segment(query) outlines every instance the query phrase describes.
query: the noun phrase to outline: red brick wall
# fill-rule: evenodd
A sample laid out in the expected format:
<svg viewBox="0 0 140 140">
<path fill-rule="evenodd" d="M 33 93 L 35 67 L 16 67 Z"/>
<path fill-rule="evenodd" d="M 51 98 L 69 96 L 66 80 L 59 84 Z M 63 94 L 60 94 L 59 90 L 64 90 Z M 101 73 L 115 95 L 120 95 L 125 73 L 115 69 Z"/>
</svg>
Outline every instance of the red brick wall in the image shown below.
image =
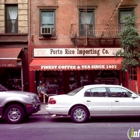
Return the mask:
<svg viewBox="0 0 140 140">
<path fill-rule="evenodd" d="M 42 45 L 73 45 L 73 43 L 70 38 L 69 35 L 71 24 L 78 24 L 78 9 L 77 5 L 78 1 L 84 1 L 83 4 L 84 5 L 86 4 L 86 0 L 46 0 L 48 1 L 42 0 L 31 0 L 31 35 L 35 36 L 34 37 L 34 41 L 33 44 Z M 39 9 L 40 7 L 45 8 L 46 5 L 46 9 L 53 6 L 58 6 L 58 8 L 56 10 L 56 27 L 57 39 L 55 40 L 40 40 L 39 37 Z M 117 4 L 120 0 L 87 0 L 88 2 L 88 4 L 87 5 L 95 8 L 95 23 L 98 24 L 102 25 L 104 27 L 106 23 L 107 23 L 113 12 Z M 140 15 L 139 4 L 140 2 L 132 0 L 123 0 L 125 1 L 121 4 L 124 5 L 121 7 L 130 7 L 134 6 L 135 8 L 135 14 Z M 117 12 L 114 17 L 112 23 L 117 23 L 118 21 L 118 12 Z M 140 18 L 138 18 L 137 21 L 138 23 L 140 20 Z M 81 5 L 82 5 L 82 3 L 78 3 Z"/>
<path fill-rule="evenodd" d="M 30 35 L 33 35 L 33 39 L 31 43 L 32 44 L 27 47 L 32 47 L 30 52 L 29 50 L 29 57 L 33 56 L 32 55 L 32 50 L 36 44 L 38 48 L 39 47 L 48 47 L 48 48 L 57 46 L 58 47 L 60 46 L 61 48 L 66 46 L 67 47 L 74 47 L 74 45 L 70 38 L 69 33 L 71 28 L 71 24 L 77 24 L 77 28 L 78 26 L 78 6 L 77 2 L 80 1 L 84 1 L 83 6 L 86 4 L 86 0 L 31 0 L 31 13 L 30 24 L 29 26 L 31 30 Z M 42 8 L 48 8 L 50 7 L 57 7 L 56 10 L 56 38 L 57 39 L 53 40 L 40 39 L 39 34 L 39 25 L 40 21 L 39 16 L 39 9 Z M 100 24 L 100 27 L 105 27 L 105 26 L 112 14 L 117 4 L 120 0 L 87 0 L 88 2 L 88 6 L 95 8 L 95 24 Z M 140 15 L 140 1 L 136 0 L 124 0 L 121 7 L 126 7 L 126 8 L 130 7 L 134 7 L 135 9 L 134 11 L 135 15 L 139 16 Z M 117 11 L 111 23 L 113 24 L 118 23 L 118 13 Z M 136 20 L 137 23 L 140 23 L 140 16 Z M 30 77 L 30 83 L 33 83 L 32 77 Z M 140 85 L 138 82 L 138 87 L 140 87 Z M 82 5 L 82 2 L 78 4 Z M 139 73 L 138 80 L 140 76 L 140 74 Z"/>
</svg>

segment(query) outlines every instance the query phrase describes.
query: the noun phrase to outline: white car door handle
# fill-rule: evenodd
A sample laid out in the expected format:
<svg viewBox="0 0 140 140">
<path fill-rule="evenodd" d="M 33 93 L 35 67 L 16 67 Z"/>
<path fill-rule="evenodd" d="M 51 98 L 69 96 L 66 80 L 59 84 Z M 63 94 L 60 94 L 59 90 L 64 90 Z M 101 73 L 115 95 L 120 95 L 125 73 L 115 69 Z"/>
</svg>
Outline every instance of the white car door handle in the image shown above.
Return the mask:
<svg viewBox="0 0 140 140">
<path fill-rule="evenodd" d="M 115 102 L 119 102 L 117 99 Z"/>
<path fill-rule="evenodd" d="M 92 102 L 89 100 L 87 100 L 87 102 Z"/>
</svg>

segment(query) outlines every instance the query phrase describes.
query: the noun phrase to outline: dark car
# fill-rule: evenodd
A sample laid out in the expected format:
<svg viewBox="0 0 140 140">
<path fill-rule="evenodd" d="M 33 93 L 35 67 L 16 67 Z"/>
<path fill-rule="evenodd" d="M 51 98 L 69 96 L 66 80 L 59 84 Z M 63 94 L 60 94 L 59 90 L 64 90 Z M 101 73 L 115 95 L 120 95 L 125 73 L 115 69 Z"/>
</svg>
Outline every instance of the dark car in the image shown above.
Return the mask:
<svg viewBox="0 0 140 140">
<path fill-rule="evenodd" d="M 38 96 L 34 93 L 22 91 L 11 91 L 9 90 L 5 87 L 0 84 L 0 118 L 4 118 L 7 122 L 12 123 L 19 123 L 25 120 L 25 118 L 27 118 L 34 113 L 38 112 L 39 111 L 41 106 L 40 103 Z"/>
</svg>

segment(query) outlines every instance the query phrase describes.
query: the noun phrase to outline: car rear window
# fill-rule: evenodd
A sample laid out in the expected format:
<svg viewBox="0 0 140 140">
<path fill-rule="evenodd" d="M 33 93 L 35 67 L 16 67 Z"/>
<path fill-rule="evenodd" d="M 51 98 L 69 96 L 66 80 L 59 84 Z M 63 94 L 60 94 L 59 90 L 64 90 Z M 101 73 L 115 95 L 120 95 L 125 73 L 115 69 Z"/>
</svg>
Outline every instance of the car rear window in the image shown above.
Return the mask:
<svg viewBox="0 0 140 140">
<path fill-rule="evenodd" d="M 70 92 L 66 94 L 72 96 L 76 94 L 81 90 L 84 88 L 82 87 L 76 89 L 71 91 L 72 92 Z"/>
</svg>

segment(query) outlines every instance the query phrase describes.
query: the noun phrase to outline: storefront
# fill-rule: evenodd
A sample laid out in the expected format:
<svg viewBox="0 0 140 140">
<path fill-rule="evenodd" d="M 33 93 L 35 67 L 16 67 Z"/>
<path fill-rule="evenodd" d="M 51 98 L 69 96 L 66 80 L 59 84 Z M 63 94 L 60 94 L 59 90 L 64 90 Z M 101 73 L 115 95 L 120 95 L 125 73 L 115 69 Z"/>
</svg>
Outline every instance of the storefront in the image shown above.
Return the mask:
<svg viewBox="0 0 140 140">
<path fill-rule="evenodd" d="M 115 53 L 121 48 L 66 48 L 50 48 L 52 49 L 44 48 L 34 48 L 33 53 L 34 51 L 34 57 L 32 61 L 29 66 L 30 74 L 30 89 L 31 91 L 35 91 L 39 81 L 47 82 L 51 85 L 56 85 L 58 88 L 56 92 L 58 94 L 69 92 L 69 91 L 81 86 L 89 84 L 115 84 L 126 85 L 126 84 L 123 78 L 124 74 L 121 70 L 121 64 L 122 58 L 118 57 L 117 59 L 115 55 Z M 62 90 L 63 88 L 63 92 L 61 92 Z"/>
<path fill-rule="evenodd" d="M 6 48 L 6 47 L 4 48 L 0 48 L 0 84 L 4 85 L 6 87 L 10 90 L 24 90 L 23 75 L 23 57 L 22 57 L 24 52 L 22 48 L 18 47 L 10 48 Z"/>
</svg>

